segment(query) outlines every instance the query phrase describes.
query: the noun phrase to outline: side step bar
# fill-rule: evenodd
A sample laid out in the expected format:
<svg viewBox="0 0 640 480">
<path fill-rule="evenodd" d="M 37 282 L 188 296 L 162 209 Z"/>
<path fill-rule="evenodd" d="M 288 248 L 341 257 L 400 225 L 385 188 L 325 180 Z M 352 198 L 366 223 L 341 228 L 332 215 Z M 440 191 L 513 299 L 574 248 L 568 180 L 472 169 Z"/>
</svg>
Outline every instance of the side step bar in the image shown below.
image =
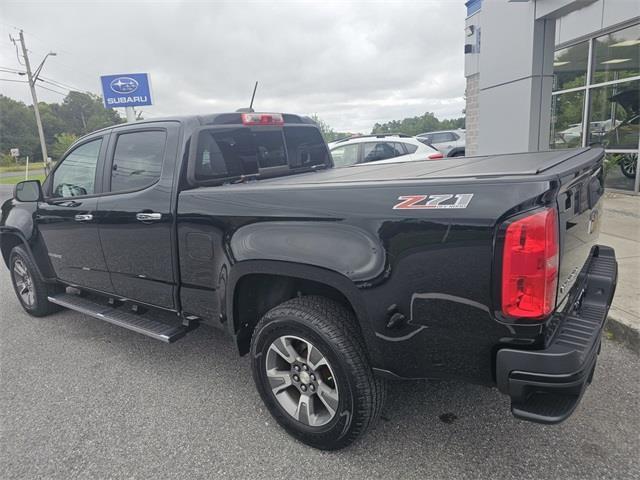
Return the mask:
<svg viewBox="0 0 640 480">
<path fill-rule="evenodd" d="M 63 293 L 52 296 L 48 296 L 48 300 L 53 303 L 64 307 L 93 317 L 165 342 L 170 343 L 182 337 L 187 332 L 187 328 L 183 326 L 174 326 L 150 319 L 108 306 L 105 306 L 74 294 Z"/>
</svg>

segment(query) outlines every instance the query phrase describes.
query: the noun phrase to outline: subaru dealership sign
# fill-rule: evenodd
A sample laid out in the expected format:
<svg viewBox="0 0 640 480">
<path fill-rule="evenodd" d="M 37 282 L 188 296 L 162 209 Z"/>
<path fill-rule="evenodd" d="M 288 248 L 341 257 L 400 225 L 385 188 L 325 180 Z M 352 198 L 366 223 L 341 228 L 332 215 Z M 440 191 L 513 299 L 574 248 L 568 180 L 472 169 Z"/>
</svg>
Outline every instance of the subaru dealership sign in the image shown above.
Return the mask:
<svg viewBox="0 0 640 480">
<path fill-rule="evenodd" d="M 128 107 L 152 105 L 151 92 L 148 74 L 144 73 L 135 73 L 133 74 L 109 75 L 101 76 L 101 81 L 105 107 L 109 108 Z"/>
</svg>

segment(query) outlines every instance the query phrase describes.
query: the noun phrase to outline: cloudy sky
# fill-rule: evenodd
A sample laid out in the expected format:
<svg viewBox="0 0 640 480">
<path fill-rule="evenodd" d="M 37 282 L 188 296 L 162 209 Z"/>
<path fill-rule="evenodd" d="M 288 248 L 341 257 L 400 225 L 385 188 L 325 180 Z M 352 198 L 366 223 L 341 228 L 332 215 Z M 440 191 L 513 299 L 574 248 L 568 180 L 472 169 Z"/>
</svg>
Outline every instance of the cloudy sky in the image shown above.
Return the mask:
<svg viewBox="0 0 640 480">
<path fill-rule="evenodd" d="M 258 110 L 317 114 L 336 130 L 368 132 L 375 123 L 433 112 L 440 118 L 460 117 L 464 102 L 463 50 L 465 9 L 463 0 L 421 1 L 250 1 L 120 1 L 3 0 L 0 6 L 0 78 L 18 80 L 25 78 L 4 70 L 21 68 L 8 34 L 17 36 L 17 28 L 23 28 L 32 60 L 36 66 L 49 50 L 58 54 L 48 59 L 41 75 L 53 83 L 40 84 L 59 93 L 39 88 L 38 95 L 45 102 L 60 101 L 69 88 L 100 93 L 99 75 L 150 72 L 155 105 L 142 109 L 146 118 L 177 114 L 231 111 L 247 105 L 255 79 L 260 83 L 254 107 Z M 0 93 L 31 104 L 27 84 L 0 81 Z"/>
</svg>

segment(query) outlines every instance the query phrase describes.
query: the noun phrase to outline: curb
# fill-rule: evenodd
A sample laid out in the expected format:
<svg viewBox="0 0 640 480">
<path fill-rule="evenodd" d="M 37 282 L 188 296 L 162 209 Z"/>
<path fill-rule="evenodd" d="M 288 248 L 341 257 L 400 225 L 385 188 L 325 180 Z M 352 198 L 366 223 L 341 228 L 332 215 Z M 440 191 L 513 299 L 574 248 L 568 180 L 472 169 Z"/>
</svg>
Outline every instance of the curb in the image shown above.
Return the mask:
<svg viewBox="0 0 640 480">
<path fill-rule="evenodd" d="M 608 338 L 621 343 L 635 353 L 640 355 L 640 330 L 632 326 L 615 312 L 610 312 L 605 325 L 605 329 Z"/>
</svg>

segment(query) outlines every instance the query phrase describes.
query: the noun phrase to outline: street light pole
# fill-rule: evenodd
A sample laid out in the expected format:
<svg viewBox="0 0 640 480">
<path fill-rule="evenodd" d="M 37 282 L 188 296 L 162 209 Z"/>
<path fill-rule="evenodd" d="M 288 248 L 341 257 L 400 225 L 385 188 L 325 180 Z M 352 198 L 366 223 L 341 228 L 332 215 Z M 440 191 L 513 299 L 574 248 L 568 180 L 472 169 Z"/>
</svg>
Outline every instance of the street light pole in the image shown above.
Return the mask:
<svg viewBox="0 0 640 480">
<path fill-rule="evenodd" d="M 48 157 L 46 143 L 41 119 L 39 109 L 35 83 L 47 57 L 51 55 L 56 55 L 55 53 L 51 52 L 47 54 L 37 69 L 35 77 L 32 73 L 27 50 L 25 43 L 23 31 L 21 29 L 19 35 L 21 45 L 30 89 L 31 93 L 38 131 L 45 170 L 48 170 Z"/>
</svg>

